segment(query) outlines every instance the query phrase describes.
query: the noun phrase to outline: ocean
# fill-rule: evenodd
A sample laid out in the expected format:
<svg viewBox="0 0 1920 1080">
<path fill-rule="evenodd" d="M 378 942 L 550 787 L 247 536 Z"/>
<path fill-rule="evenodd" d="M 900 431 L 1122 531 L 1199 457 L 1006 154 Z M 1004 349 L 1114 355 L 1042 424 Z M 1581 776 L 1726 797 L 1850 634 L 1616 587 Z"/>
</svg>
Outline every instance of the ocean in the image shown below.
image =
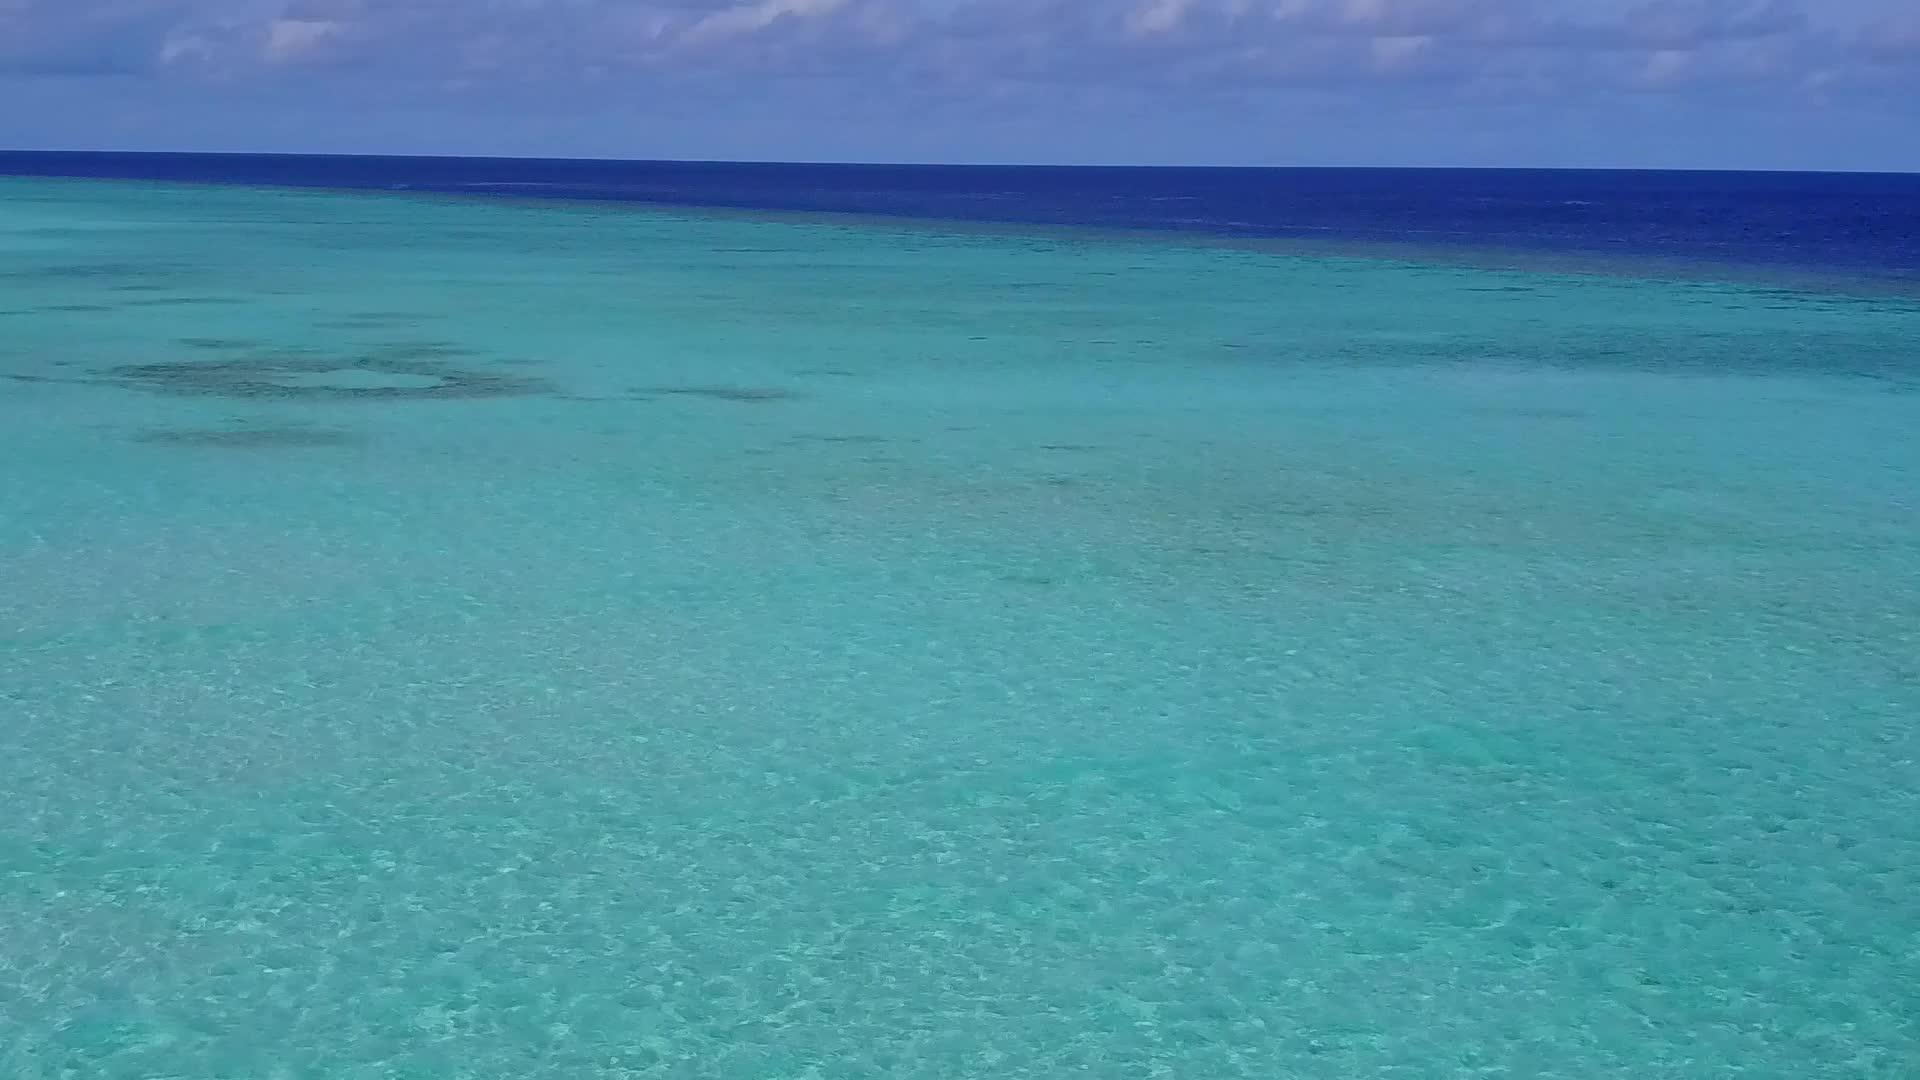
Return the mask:
<svg viewBox="0 0 1920 1080">
<path fill-rule="evenodd" d="M 787 164 L 572 160 L 0 151 L 0 175 L 377 190 L 863 216 L 1058 228 L 1176 232 L 1190 243 L 1199 238 L 1314 242 L 1355 252 L 1537 266 L 1544 257 L 1586 270 L 1618 268 L 1723 275 L 1760 269 L 1814 279 L 1864 278 L 1920 290 L 1920 175 L 1495 169 L 1193 168 Z"/>
<path fill-rule="evenodd" d="M 1920 1058 L 1920 211 L 1920 176 L 1488 171 L 1030 169 L 0 153 L 0 1077 L 45 1078 L 624 1077 L 1906 1077 Z"/>
</svg>

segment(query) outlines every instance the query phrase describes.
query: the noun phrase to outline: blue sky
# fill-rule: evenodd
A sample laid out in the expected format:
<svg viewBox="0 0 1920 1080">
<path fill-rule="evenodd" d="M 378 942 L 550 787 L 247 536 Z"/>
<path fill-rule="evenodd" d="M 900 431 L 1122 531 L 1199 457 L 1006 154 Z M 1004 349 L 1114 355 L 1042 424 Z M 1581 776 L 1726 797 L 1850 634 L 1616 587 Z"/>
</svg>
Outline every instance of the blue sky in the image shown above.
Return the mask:
<svg viewBox="0 0 1920 1080">
<path fill-rule="evenodd" d="M 1920 0 L 892 0 L 0 0 L 0 146 L 26 147 L 842 160 L 1920 169 Z"/>
</svg>

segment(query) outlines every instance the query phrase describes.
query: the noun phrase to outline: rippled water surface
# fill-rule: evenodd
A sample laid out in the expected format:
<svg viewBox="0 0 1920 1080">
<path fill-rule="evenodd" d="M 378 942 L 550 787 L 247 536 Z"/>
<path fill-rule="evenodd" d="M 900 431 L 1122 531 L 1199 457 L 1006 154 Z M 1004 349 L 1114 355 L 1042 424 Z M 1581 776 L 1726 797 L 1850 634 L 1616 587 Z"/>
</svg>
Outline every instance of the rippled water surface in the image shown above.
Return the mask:
<svg viewBox="0 0 1920 1080">
<path fill-rule="evenodd" d="M 1116 241 L 328 193 L 0 180 L 0 1076 L 28 1078 L 589 1077 L 1909 1077 L 1920 1049 L 1920 306 L 1746 285 L 1492 271 Z"/>
</svg>

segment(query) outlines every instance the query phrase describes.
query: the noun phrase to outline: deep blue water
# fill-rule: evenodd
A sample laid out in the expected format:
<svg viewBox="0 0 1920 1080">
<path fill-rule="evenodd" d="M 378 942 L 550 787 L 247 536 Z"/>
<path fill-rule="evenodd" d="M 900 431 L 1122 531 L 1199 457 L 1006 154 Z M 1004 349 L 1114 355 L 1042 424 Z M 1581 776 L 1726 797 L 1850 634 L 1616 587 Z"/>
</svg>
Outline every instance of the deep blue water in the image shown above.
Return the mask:
<svg viewBox="0 0 1920 1080">
<path fill-rule="evenodd" d="M 1406 169 L 1283 169 L 766 164 L 467 158 L 29 152 L 0 152 L 0 174 L 404 190 L 778 211 L 815 211 L 994 223 L 1184 231 L 1243 239 L 1296 239 L 1669 260 L 1920 280 L 1920 175 L 1882 174 Z"/>
</svg>

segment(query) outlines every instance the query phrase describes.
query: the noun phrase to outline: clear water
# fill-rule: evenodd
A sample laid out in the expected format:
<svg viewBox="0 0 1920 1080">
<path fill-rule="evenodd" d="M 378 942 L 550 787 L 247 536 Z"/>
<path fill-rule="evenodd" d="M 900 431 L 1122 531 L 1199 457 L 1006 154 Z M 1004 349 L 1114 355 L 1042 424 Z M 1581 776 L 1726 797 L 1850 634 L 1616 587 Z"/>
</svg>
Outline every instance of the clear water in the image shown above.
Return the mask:
<svg viewBox="0 0 1920 1080">
<path fill-rule="evenodd" d="M 1896 299 L 1076 239 L 357 195 L 0 180 L 0 1075 L 11 1077 L 1911 1077 L 1920 1048 L 1920 307 Z"/>
</svg>

